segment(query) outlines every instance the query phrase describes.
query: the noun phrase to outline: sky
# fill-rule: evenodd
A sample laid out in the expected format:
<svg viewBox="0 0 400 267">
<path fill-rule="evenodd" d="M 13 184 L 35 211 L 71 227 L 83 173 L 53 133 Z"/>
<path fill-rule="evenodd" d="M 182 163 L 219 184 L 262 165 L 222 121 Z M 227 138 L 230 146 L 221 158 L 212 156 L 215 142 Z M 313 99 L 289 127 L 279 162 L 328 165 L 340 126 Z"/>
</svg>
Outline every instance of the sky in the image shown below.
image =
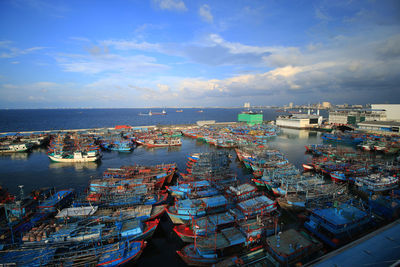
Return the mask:
<svg viewBox="0 0 400 267">
<path fill-rule="evenodd" d="M 213 0 L 208 1 L 186 0 L 75 0 L 1 0 L 0 5 L 0 108 L 72 108 L 76 107 L 99 108 L 181 107 L 242 106 L 246 102 L 256 105 L 308 104 L 328 101 L 334 104 L 400 103 L 400 1 L 378 0 L 317 1 L 305 0 Z"/>
</svg>

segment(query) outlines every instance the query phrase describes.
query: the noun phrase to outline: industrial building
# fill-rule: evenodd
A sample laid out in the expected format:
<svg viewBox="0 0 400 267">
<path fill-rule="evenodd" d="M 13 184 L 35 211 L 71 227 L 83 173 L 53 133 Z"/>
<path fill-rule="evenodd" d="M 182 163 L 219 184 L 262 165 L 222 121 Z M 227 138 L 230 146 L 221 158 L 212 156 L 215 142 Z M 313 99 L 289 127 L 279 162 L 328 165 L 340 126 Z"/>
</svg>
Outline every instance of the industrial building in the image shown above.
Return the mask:
<svg viewBox="0 0 400 267">
<path fill-rule="evenodd" d="M 371 108 L 374 109 L 376 109 L 385 110 L 386 114 L 386 119 L 389 121 L 400 121 L 400 104 L 371 104 Z"/>
<path fill-rule="evenodd" d="M 361 122 L 357 124 L 359 129 L 362 130 L 378 132 L 395 133 L 399 133 L 400 123 L 400 122 L 390 121 L 370 121 L 368 122 Z"/>
<path fill-rule="evenodd" d="M 337 109 L 329 112 L 329 123 L 332 124 L 341 125 L 348 124 L 355 125 L 360 122 L 369 121 L 387 121 L 386 112 L 384 109 Z"/>
<path fill-rule="evenodd" d="M 255 113 L 250 111 L 248 112 L 243 112 L 239 114 L 238 115 L 238 121 L 240 122 L 244 122 L 251 126 L 256 124 L 260 124 L 263 123 L 263 114 L 261 113 Z"/>
<path fill-rule="evenodd" d="M 276 125 L 282 127 L 301 129 L 305 129 L 319 127 L 322 123 L 323 117 L 318 115 L 298 114 L 295 115 L 283 116 L 276 117 Z"/>
</svg>

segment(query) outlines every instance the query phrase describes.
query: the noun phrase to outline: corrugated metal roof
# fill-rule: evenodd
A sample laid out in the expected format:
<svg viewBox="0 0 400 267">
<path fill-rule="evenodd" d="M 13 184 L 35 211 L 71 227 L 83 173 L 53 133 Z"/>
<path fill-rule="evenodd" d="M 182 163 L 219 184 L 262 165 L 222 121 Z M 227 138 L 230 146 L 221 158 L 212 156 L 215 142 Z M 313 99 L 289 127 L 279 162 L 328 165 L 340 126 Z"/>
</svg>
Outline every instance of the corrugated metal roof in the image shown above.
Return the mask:
<svg viewBox="0 0 400 267">
<path fill-rule="evenodd" d="M 356 266 L 390 266 L 396 263 L 400 258 L 400 220 L 398 220 L 393 223 L 374 232 L 335 251 L 330 253 L 319 259 L 317 263 L 313 261 L 312 266 L 316 266 L 320 267 L 331 266 L 349 267 Z"/>
</svg>

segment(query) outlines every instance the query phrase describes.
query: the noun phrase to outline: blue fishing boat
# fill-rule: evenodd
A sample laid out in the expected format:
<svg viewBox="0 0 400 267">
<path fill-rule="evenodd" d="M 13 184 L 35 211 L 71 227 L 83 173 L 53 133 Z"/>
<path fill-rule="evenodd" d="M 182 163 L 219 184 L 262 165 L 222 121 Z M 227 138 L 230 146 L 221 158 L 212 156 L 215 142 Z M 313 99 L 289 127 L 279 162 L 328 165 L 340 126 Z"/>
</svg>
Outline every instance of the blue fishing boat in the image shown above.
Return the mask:
<svg viewBox="0 0 400 267">
<path fill-rule="evenodd" d="M 232 205 L 225 197 L 221 195 L 196 199 L 187 199 L 176 201 L 174 206 L 170 206 L 166 211 L 168 215 L 172 222 L 176 224 L 180 224 L 190 222 L 193 218 L 197 218 L 202 217 L 206 215 L 221 212 L 227 210 Z"/>
<path fill-rule="evenodd" d="M 194 198 L 198 197 L 199 198 L 213 196 L 219 194 L 219 191 L 211 185 L 209 181 L 205 180 L 201 180 L 201 181 L 190 182 L 186 182 L 178 184 L 174 186 L 166 186 L 166 189 L 170 192 L 172 196 L 180 198 L 186 198 L 190 196 L 190 198 Z"/>
<path fill-rule="evenodd" d="M 43 202 L 38 205 L 38 209 L 42 212 L 56 212 L 58 208 L 59 209 L 66 205 L 73 200 L 74 193 L 74 189 L 70 189 L 66 190 L 61 190 L 55 193 L 55 194 L 48 198 Z"/>
<path fill-rule="evenodd" d="M 366 227 L 371 222 L 371 218 L 368 213 L 349 203 L 343 203 L 330 208 L 316 209 L 312 210 L 308 221 L 304 223 L 305 228 L 312 232 L 326 244 L 334 248 L 350 241 Z"/>
</svg>

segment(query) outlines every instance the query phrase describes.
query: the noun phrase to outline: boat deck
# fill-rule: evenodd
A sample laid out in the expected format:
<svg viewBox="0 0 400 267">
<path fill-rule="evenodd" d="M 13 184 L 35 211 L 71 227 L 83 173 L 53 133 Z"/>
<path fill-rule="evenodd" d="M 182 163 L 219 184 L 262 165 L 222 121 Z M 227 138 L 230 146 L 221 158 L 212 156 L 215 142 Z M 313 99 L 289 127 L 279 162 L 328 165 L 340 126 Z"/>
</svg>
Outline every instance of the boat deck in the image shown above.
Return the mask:
<svg viewBox="0 0 400 267">
<path fill-rule="evenodd" d="M 276 235 L 271 236 L 267 238 L 267 242 L 270 248 L 280 255 L 286 257 L 312 245 L 312 242 L 310 241 L 294 229 L 290 229 L 281 233 L 279 243 Z"/>
<path fill-rule="evenodd" d="M 338 208 L 318 209 L 313 211 L 313 213 L 327 221 L 335 225 L 340 225 L 349 224 L 353 223 L 353 222 L 361 219 L 367 215 L 365 212 L 353 206 L 345 204 L 342 204 L 344 205 L 340 205 Z"/>
<path fill-rule="evenodd" d="M 234 227 L 230 227 L 230 228 L 223 229 L 221 232 L 211 236 L 203 238 L 199 238 L 196 240 L 196 244 L 197 248 L 201 251 L 206 251 L 214 249 L 221 249 L 242 243 L 244 243 L 246 240 L 245 236 L 238 229 Z"/>
</svg>

